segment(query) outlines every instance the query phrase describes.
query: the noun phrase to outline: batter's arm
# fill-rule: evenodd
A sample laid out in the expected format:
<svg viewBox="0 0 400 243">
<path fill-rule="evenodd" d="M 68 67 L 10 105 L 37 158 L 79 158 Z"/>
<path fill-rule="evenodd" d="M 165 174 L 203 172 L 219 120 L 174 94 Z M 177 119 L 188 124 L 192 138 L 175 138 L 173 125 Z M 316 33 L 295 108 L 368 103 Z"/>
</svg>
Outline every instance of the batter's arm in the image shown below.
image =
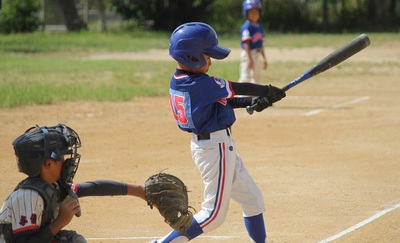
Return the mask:
<svg viewBox="0 0 400 243">
<path fill-rule="evenodd" d="M 227 99 L 228 104 L 234 108 L 245 108 L 249 105 L 251 105 L 252 98 L 250 97 L 242 97 L 238 98 L 231 98 Z"/>
<path fill-rule="evenodd" d="M 268 95 L 269 89 L 269 85 L 263 85 L 251 83 L 245 83 L 231 82 L 232 89 L 233 89 L 236 95 L 243 95 L 256 96 L 260 96 L 264 97 Z"/>
</svg>

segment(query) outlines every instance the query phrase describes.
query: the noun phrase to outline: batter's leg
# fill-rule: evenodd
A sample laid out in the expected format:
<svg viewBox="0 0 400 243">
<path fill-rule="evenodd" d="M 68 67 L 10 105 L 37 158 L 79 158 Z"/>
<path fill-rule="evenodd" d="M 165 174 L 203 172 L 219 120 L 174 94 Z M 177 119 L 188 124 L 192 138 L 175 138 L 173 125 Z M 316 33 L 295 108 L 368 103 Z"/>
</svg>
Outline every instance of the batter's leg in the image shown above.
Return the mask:
<svg viewBox="0 0 400 243">
<path fill-rule="evenodd" d="M 267 241 L 265 226 L 263 217 L 263 213 L 258 215 L 250 217 L 244 217 L 244 222 L 252 243 L 266 243 Z"/>
</svg>

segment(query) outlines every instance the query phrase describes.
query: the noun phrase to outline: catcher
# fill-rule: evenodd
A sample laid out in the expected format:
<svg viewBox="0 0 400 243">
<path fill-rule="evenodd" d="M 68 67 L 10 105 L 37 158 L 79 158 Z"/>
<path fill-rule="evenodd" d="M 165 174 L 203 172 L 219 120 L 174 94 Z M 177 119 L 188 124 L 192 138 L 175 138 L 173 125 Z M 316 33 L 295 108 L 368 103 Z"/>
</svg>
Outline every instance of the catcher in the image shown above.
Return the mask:
<svg viewBox="0 0 400 243">
<path fill-rule="evenodd" d="M 108 180 L 99 180 L 76 184 L 72 182 L 77 171 L 81 156 L 78 152 L 78 148 L 81 147 L 81 141 L 78 134 L 71 128 L 63 124 L 53 126 L 32 127 L 13 141 L 13 146 L 17 160 L 18 170 L 29 176 L 19 183 L 14 190 L 7 198 L 0 210 L 0 242 L 12 243 L 17 242 L 33 243 L 41 242 L 64 243 L 77 243 L 86 242 L 85 238 L 74 231 L 62 229 L 72 221 L 75 214 L 78 218 L 81 214 L 78 198 L 88 196 L 107 196 L 128 195 L 145 199 L 145 186 L 124 183 Z M 163 204 L 166 200 L 162 198 L 158 200 Z M 161 209 L 165 207 L 153 203 Z"/>
</svg>

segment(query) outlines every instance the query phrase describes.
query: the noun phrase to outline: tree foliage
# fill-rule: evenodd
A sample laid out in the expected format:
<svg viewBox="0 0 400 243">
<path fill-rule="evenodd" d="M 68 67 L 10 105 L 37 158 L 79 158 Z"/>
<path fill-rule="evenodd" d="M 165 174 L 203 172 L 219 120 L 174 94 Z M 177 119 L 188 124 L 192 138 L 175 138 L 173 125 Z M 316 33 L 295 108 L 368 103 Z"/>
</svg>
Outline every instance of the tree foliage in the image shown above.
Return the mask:
<svg viewBox="0 0 400 243">
<path fill-rule="evenodd" d="M 263 7 L 263 14 L 260 21 L 269 31 L 290 32 L 333 32 L 356 31 L 360 29 L 379 31 L 399 31 L 400 21 L 400 0 L 284 0 L 261 0 Z M 170 30 L 182 23 L 190 21 L 202 21 L 210 24 L 219 32 L 226 32 L 231 33 L 239 28 L 244 19 L 241 15 L 242 1 L 238 0 L 149 0 L 145 1 L 129 0 L 110 0 L 114 10 L 126 20 L 133 20 L 141 26 L 146 26 L 156 30 Z"/>
<path fill-rule="evenodd" d="M 126 24 L 124 26 L 136 28 L 145 28 L 156 30 L 171 31 L 184 22 L 196 21 L 205 22 L 211 25 L 220 33 L 236 34 L 245 19 L 242 15 L 242 0 L 148 0 L 144 1 L 136 0 L 52 0 L 59 6 L 67 27 L 68 31 L 79 31 L 87 28 L 87 24 L 78 13 L 76 6 L 96 5 L 102 21 L 102 30 L 106 30 L 105 8 L 110 9 L 120 16 Z M 398 32 L 400 28 L 400 0 L 270 0 L 261 0 L 263 7 L 260 22 L 266 31 L 287 32 L 337 32 L 366 31 L 387 31 Z M 29 32 L 37 30 L 40 23 L 38 15 L 40 3 L 47 1 L 33 0 L 3 0 L 3 8 L 0 13 L 0 31 L 4 33 L 23 32 Z"/>
<path fill-rule="evenodd" d="M 207 21 L 206 11 L 208 7 L 215 0 L 148 0 L 144 1 L 128 0 L 110 0 L 112 4 L 112 9 L 121 16 L 124 20 L 133 20 L 141 26 L 147 26 L 155 30 L 172 30 L 177 26 L 185 22 L 198 21 Z"/>
<path fill-rule="evenodd" d="M 33 32 L 37 30 L 40 24 L 40 20 L 38 14 L 40 5 L 38 0 L 7 0 L 2 6 L 0 17 L 0 32 L 3 33 L 29 32 Z"/>
</svg>

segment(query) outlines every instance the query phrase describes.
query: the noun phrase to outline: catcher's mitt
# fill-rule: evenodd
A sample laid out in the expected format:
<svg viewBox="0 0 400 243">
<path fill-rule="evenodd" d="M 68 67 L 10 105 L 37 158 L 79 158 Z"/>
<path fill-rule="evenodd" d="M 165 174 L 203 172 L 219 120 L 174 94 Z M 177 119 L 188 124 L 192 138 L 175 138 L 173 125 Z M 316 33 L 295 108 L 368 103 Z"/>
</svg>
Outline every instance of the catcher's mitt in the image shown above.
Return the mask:
<svg viewBox="0 0 400 243">
<path fill-rule="evenodd" d="M 185 232 L 189 227 L 193 218 L 193 214 L 189 211 L 188 198 L 188 193 L 187 188 L 181 180 L 175 176 L 164 173 L 159 173 L 149 177 L 145 183 L 145 198 L 151 209 L 155 206 L 164 218 L 165 222 L 171 226 L 174 229 L 180 232 Z"/>
</svg>

